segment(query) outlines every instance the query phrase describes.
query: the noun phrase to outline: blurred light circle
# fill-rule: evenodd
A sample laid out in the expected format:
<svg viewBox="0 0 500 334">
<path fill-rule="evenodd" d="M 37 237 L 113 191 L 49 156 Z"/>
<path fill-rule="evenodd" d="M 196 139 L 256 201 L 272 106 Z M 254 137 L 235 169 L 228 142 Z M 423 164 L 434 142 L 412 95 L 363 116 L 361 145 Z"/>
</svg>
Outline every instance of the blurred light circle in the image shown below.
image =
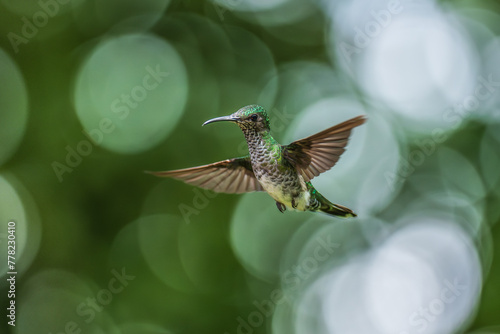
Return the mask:
<svg viewBox="0 0 500 334">
<path fill-rule="evenodd" d="M 28 117 L 28 96 L 27 91 L 23 77 L 18 67 L 6 52 L 0 48 L 0 116 L 1 120 L 0 125 L 0 159 L 0 165 L 5 164 L 15 152 L 24 136 Z"/>
<path fill-rule="evenodd" d="M 361 251 L 368 245 L 360 230 L 361 226 L 358 219 L 354 222 L 347 220 L 339 220 L 326 215 L 316 213 L 302 225 L 297 230 L 290 239 L 283 253 L 280 268 L 280 275 L 283 290 L 293 293 L 306 285 L 308 281 L 318 276 L 323 272 L 348 260 Z"/>
<path fill-rule="evenodd" d="M 487 130 L 490 136 L 496 140 L 499 145 L 500 145 L 500 123 L 494 123 L 496 124 L 491 124 L 488 126 L 488 130 Z"/>
<path fill-rule="evenodd" d="M 71 327 L 78 327 L 76 313 L 76 308 L 81 302 L 85 300 L 85 296 L 75 296 L 70 292 L 62 289 L 42 287 L 39 291 L 35 291 L 27 298 L 20 301 L 19 310 L 19 315 L 23 316 L 16 327 L 17 333 L 30 333 L 41 332 L 45 333 L 60 332 L 64 331 L 69 322 Z"/>
<path fill-rule="evenodd" d="M 216 0 L 211 0 L 215 3 L 213 4 L 224 7 L 230 10 L 247 11 L 260 11 L 273 9 L 282 5 L 290 0 L 256 0 L 238 1 Z"/>
<path fill-rule="evenodd" d="M 241 19 L 257 25 L 264 29 L 273 37 L 287 43 L 298 45 L 321 45 L 323 41 L 323 27 L 325 22 L 319 8 L 313 2 L 298 0 L 280 0 L 264 1 L 260 0 L 240 1 L 211 0 L 212 5 L 206 5 L 207 11 L 215 12 L 217 20 L 224 21 L 227 16 L 235 16 Z"/>
<path fill-rule="evenodd" d="M 323 275 L 314 282 L 304 291 L 295 308 L 295 314 L 294 321 L 297 334 L 306 334 L 310 333 L 327 334 L 341 333 L 343 334 L 374 333 L 374 329 L 372 325 L 367 323 L 366 316 L 363 309 L 364 277 L 363 262 L 358 258 L 354 258 L 345 265 Z M 356 314 L 356 321 L 353 321 L 352 314 Z"/>
<path fill-rule="evenodd" d="M 426 17 L 426 25 L 421 25 L 423 17 L 416 16 L 396 21 L 389 27 L 386 33 L 380 37 L 380 42 L 374 44 L 372 48 L 368 49 L 361 70 L 364 75 L 359 81 L 366 92 L 376 99 L 380 99 L 412 121 L 418 121 L 429 122 L 433 125 L 450 126 L 443 116 L 444 111 L 449 105 L 454 106 L 459 103 L 464 103 L 466 98 L 473 89 L 472 85 L 475 80 L 475 68 L 477 61 L 474 56 L 470 43 L 460 32 L 455 30 L 442 16 Z M 463 69 L 457 72 L 457 68 Z"/>
<path fill-rule="evenodd" d="M 440 174 L 444 181 L 444 185 L 450 192 L 462 194 L 468 197 L 470 203 L 474 203 L 484 198 L 486 194 L 486 190 L 483 184 L 481 177 L 473 164 L 460 153 L 458 151 L 444 147 L 443 147 L 437 152 L 440 165 Z"/>
<path fill-rule="evenodd" d="M 19 15 L 23 15 L 27 16 L 30 21 L 34 14 L 36 16 L 41 15 L 35 13 L 42 12 L 47 13 L 50 17 L 64 13 L 70 9 L 72 5 L 66 5 L 69 1 L 56 1 L 58 0 L 50 1 L 47 0 L 43 1 L 28 1 L 28 2 L 12 0 L 1 0 L 0 3 L 4 5 L 7 9 Z M 23 21 L 19 20 L 20 25 L 19 29 L 22 29 Z"/>
<path fill-rule="evenodd" d="M 488 44 L 483 51 L 483 72 L 482 77 L 490 84 L 485 85 L 486 89 L 486 101 L 483 101 L 487 108 L 481 108 L 472 114 L 473 116 L 477 116 L 485 121 L 493 121 L 499 124 L 500 120 L 500 89 L 499 85 L 500 79 L 500 69 L 497 61 L 500 57 L 500 37 L 494 37 Z"/>
<path fill-rule="evenodd" d="M 150 285 L 155 284 L 162 289 L 166 289 L 165 284 L 170 288 L 176 288 L 175 284 L 171 284 L 171 281 L 175 283 L 177 278 L 182 275 L 182 271 L 178 272 L 171 271 L 169 276 L 163 275 L 165 270 L 172 269 L 176 269 L 175 262 L 175 254 L 167 257 L 167 261 L 163 262 L 161 267 L 159 257 L 164 255 L 160 246 L 159 247 L 154 239 L 150 240 L 150 245 L 145 245 L 145 241 L 149 227 L 144 228 L 143 225 L 155 224 L 156 219 L 161 219 L 163 215 L 152 215 L 150 216 L 142 216 L 122 227 L 119 232 L 115 235 L 109 249 L 109 265 L 113 268 L 117 269 L 124 268 L 127 274 L 139 277 L 139 273 L 142 279 L 140 284 Z M 151 250 L 158 250 L 158 254 L 151 255 Z M 135 296 L 127 294 L 129 299 Z M 190 284 L 187 281 L 183 283 Z M 146 233 L 142 230 L 145 229 Z"/>
<path fill-rule="evenodd" d="M 480 54 L 481 60 L 481 73 L 477 76 L 476 87 L 477 92 L 476 96 L 479 100 L 479 106 L 468 113 L 469 118 L 478 119 L 484 122 L 500 121 L 500 96 L 499 92 L 500 72 L 497 61 L 500 56 L 500 40 L 497 36 L 498 26 L 500 15 L 489 8 L 478 6 L 469 6 L 465 4 L 456 8 L 457 15 L 462 25 L 466 28 L 467 32 Z"/>
<path fill-rule="evenodd" d="M 483 200 L 486 195 L 486 189 L 480 176 L 474 165 L 460 153 L 447 147 L 440 147 L 429 161 L 422 168 L 415 171 L 409 178 L 408 183 L 417 194 L 411 202 L 405 208 L 405 215 L 413 214 L 417 215 L 424 210 L 428 215 L 434 213 L 455 221 L 473 236 L 478 237 L 482 231 L 482 225 L 484 221 L 485 204 Z"/>
<path fill-rule="evenodd" d="M 388 3 L 380 3 L 376 10 L 362 9 L 362 14 L 354 13 L 354 8 L 359 8 L 364 1 L 358 0 L 349 5 L 346 22 L 351 24 L 335 31 L 331 43 L 336 58 L 362 88 L 374 101 L 381 102 L 390 107 L 400 118 L 403 126 L 415 132 L 423 132 L 436 127 L 451 128 L 456 124 L 455 118 L 463 118 L 464 111 L 474 108 L 478 100 L 474 95 L 479 63 L 475 48 L 464 32 L 463 28 L 451 14 L 441 12 L 435 5 L 425 2 L 416 4 L 400 3 L 398 9 L 392 12 Z M 335 43 L 335 38 L 339 38 L 341 42 Z"/>
<path fill-rule="evenodd" d="M 83 64 L 76 81 L 74 102 L 77 114 L 88 136 L 98 145 L 119 153 L 137 153 L 149 149 L 165 139 L 174 128 L 183 112 L 188 93 L 188 82 L 185 66 L 177 51 L 167 42 L 155 36 L 134 34 L 110 39 L 97 46 Z"/>
<path fill-rule="evenodd" d="M 441 176 L 440 166 L 436 163 L 421 170 L 416 171 L 408 180 L 408 185 L 412 190 L 406 194 L 406 197 L 400 205 L 404 208 L 404 216 L 419 216 L 423 212 L 431 216 L 436 215 L 444 219 L 455 221 L 460 226 L 472 236 L 478 239 L 483 231 L 485 204 L 482 200 L 472 202 L 468 194 L 456 190 L 450 185 L 451 181 L 445 181 L 445 177 Z"/>
<path fill-rule="evenodd" d="M 303 61 L 297 61 L 279 65 L 276 76 L 271 76 L 268 81 L 263 87 L 261 96 L 266 97 L 270 95 L 269 90 L 278 87 L 278 92 L 275 99 L 275 108 L 269 112 L 271 120 L 274 118 L 276 123 L 271 129 L 272 133 L 283 132 L 288 129 L 297 114 L 307 107 L 313 104 L 319 100 L 340 94 L 352 93 L 352 89 L 349 88 L 347 83 L 343 82 L 330 66 L 322 63 Z"/>
<path fill-rule="evenodd" d="M 484 122 L 493 121 L 500 121 L 500 113 L 499 109 L 500 105 L 500 72 L 494 60 L 500 58 L 500 50 L 498 40 L 495 33 L 497 29 L 496 24 L 500 19 L 500 16 L 490 11 L 477 8 L 466 8 L 461 8 L 456 12 L 457 18 L 466 31 L 475 48 L 479 54 L 480 59 L 479 68 L 474 85 L 473 97 L 464 98 L 464 102 L 470 105 L 464 113 L 464 118 L 478 119 Z"/>
<path fill-rule="evenodd" d="M 200 292 L 223 298 L 230 297 L 239 292 L 239 286 L 236 282 L 235 277 L 241 278 L 240 274 L 236 272 L 240 267 L 232 256 L 226 256 L 231 250 L 228 240 L 227 233 L 220 233 L 220 231 L 227 229 L 227 220 L 210 221 L 206 219 L 199 224 L 195 223 L 191 224 L 184 220 L 179 229 L 179 239 L 178 244 L 180 260 L 187 276 L 193 284 Z M 217 261 L 213 261 L 214 257 Z"/>
<path fill-rule="evenodd" d="M 451 333 L 463 328 L 473 317 L 479 298 L 482 281 L 481 268 L 476 249 L 469 236 L 451 221 L 421 216 L 405 220 L 406 226 L 399 229 L 378 247 L 364 255 L 354 258 L 341 267 L 333 269 L 318 279 L 304 291 L 296 307 L 296 322 L 297 333 L 411 333 L 415 332 L 430 333 Z M 351 318 L 356 313 L 356 322 Z"/>
<path fill-rule="evenodd" d="M 66 332 L 68 328 L 77 332 L 79 328 L 81 332 L 94 334 L 113 333 L 115 329 L 106 309 L 111 306 L 100 306 L 97 299 L 95 306 L 89 300 L 96 297 L 97 291 L 93 291 L 86 282 L 74 274 L 63 270 L 53 269 L 46 269 L 29 278 L 25 283 L 16 303 L 18 310 L 18 318 L 15 328 L 15 332 L 20 334 L 29 333 L 57 333 Z M 100 307 L 98 313 L 94 307 Z M 92 321 L 87 320 L 93 315 Z"/>
<path fill-rule="evenodd" d="M 186 108 L 186 112 L 197 110 L 208 114 L 215 114 L 221 110 L 222 93 L 219 86 L 219 76 L 226 71 L 231 70 L 235 67 L 234 58 L 229 39 L 221 25 L 200 15 L 189 13 L 177 13 L 173 16 L 167 16 L 158 23 L 158 29 L 162 30 L 162 35 L 174 45 L 183 59 L 191 83 L 190 88 L 190 96 L 196 96 L 196 99 L 188 99 Z M 186 122 L 185 126 L 195 128 L 198 132 L 200 124 L 196 122 Z"/>
<path fill-rule="evenodd" d="M 294 314 L 293 307 L 292 303 L 287 299 L 286 300 L 287 296 L 284 296 L 282 300 L 277 303 L 275 310 L 272 316 L 272 321 L 271 325 L 273 334 L 285 334 L 296 333 L 294 325 L 290 320 L 295 316 Z"/>
<path fill-rule="evenodd" d="M 112 0 L 108 1 L 90 0 L 81 0 L 73 4 L 73 16 L 80 29 L 88 34 L 106 31 L 111 29 L 115 31 L 146 31 L 155 25 L 161 19 L 171 0 L 147 0 L 138 2 L 130 0 Z"/>
<path fill-rule="evenodd" d="M 293 15 L 299 13 L 303 15 L 297 21 L 292 24 L 285 22 L 281 25 L 275 25 L 281 21 L 278 19 L 289 19 L 290 15 L 287 16 L 283 15 L 281 11 L 275 13 L 276 19 L 272 18 L 270 19 L 261 15 L 258 16 L 258 20 L 261 22 L 264 29 L 275 38 L 287 43 L 297 46 L 313 46 L 324 47 L 324 36 L 323 32 L 325 23 L 325 20 L 322 13 L 310 6 L 308 8 L 306 2 L 301 1 L 293 5 L 295 8 L 289 6 L 288 10 L 292 11 L 294 9 Z M 300 6 L 304 7 L 301 9 L 297 8 Z"/>
<path fill-rule="evenodd" d="M 258 37 L 246 30 L 236 27 L 225 27 L 225 33 L 231 48 L 228 52 L 233 56 L 229 57 L 231 66 L 224 71 L 216 74 L 220 79 L 223 96 L 223 109 L 227 104 L 228 108 L 233 108 L 252 103 L 258 103 L 265 106 L 271 105 L 277 93 L 278 85 L 275 81 L 266 87 L 265 99 L 261 93 L 263 86 L 270 77 L 275 77 L 277 72 L 273 56 L 268 46 Z"/>
<path fill-rule="evenodd" d="M 180 259 L 179 230 L 183 222 L 180 217 L 172 215 L 153 215 L 141 217 L 137 222 L 138 237 L 140 248 L 145 259 L 150 268 L 157 277 L 164 283 L 173 288 L 183 291 L 192 291 L 194 287 L 184 269 Z"/>
<path fill-rule="evenodd" d="M 358 214 L 367 214 L 384 208 L 396 194 L 399 187 L 397 172 L 399 160 L 399 146 L 393 132 L 385 120 L 375 114 L 367 116 L 367 122 L 353 130 L 346 150 L 333 168 L 312 180 L 316 189 L 331 201 L 348 207 Z M 306 137 L 354 117 L 365 114 L 364 106 L 351 98 L 345 97 L 337 97 L 335 98 L 324 98 L 309 106 L 297 117 L 287 133 L 290 141 Z"/>
<path fill-rule="evenodd" d="M 7 272 L 14 271 L 21 273 L 25 272 L 30 266 L 39 249 L 41 237 L 41 226 L 38 211 L 34 202 L 30 194 L 19 181 L 10 175 L 0 174 L 0 221 L 2 221 L 0 232 L 0 244 L 5 246 L 5 251 L 0 253 L 0 276 L 4 276 Z M 15 240 L 15 261 L 16 263 L 15 270 L 8 269 L 7 255 L 7 247 L 9 239 L 10 240 Z M 9 229 L 8 227 L 13 225 L 9 222 L 14 222 L 16 229 Z M 14 239 L 10 236 L 15 235 Z M 14 231 L 12 234 L 8 231 Z"/>
<path fill-rule="evenodd" d="M 268 1 L 262 0 L 252 0 L 244 1 L 232 0 L 228 1 L 222 0 L 211 0 L 218 19 L 223 21 L 229 12 L 249 22 L 258 24 L 265 27 L 268 26 L 290 25 L 298 22 L 313 14 L 316 8 L 313 3 L 299 0 L 272 0 Z"/>
<path fill-rule="evenodd" d="M 353 39 L 359 32 L 366 28 L 373 29 L 374 33 L 377 27 L 376 23 L 380 25 L 384 24 L 387 28 L 399 15 L 412 10 L 414 6 L 411 2 L 406 0 L 390 2 L 383 0 L 374 0 L 370 1 L 358 0 L 347 1 L 341 0 L 317 0 L 324 9 L 326 14 L 331 18 L 332 32 L 341 37 L 340 41 L 347 42 Z M 423 0 L 418 2 L 418 6 L 425 5 L 435 2 L 432 0 Z M 354 40 L 354 42 L 361 42 L 361 40 Z M 372 19 L 377 22 L 371 23 Z M 363 46 L 359 44 L 357 46 Z"/>
<path fill-rule="evenodd" d="M 256 277 L 270 281 L 275 280 L 279 274 L 280 264 L 283 252 L 291 236 L 306 220 L 310 217 L 308 213 L 298 212 L 289 212 L 281 213 L 276 207 L 275 202 L 269 195 L 261 193 L 262 194 L 253 194 L 243 195 L 236 209 L 231 222 L 230 238 L 231 244 L 236 255 L 240 260 L 246 270 Z M 255 240 L 259 240 L 258 244 Z"/>
<path fill-rule="evenodd" d="M 23 51 L 27 44 L 33 41 L 43 41 L 52 37 L 59 35 L 73 23 L 70 16 L 68 14 L 75 5 L 84 0 L 75 0 L 71 1 L 63 0 L 16 1 L 14 0 L 0 0 L 0 3 L 4 5 L 6 9 L 14 13 L 15 17 L 2 20 L 9 23 L 9 32 L 5 34 L 16 54 Z M 49 51 L 49 48 L 43 51 Z"/>
<path fill-rule="evenodd" d="M 394 265 L 392 269 L 406 274 L 413 271 L 413 275 L 408 275 L 406 281 L 413 284 L 418 283 L 418 288 L 412 289 L 411 293 L 417 292 L 420 296 L 424 296 L 423 302 L 412 303 L 406 299 L 400 300 L 384 313 L 377 313 L 378 317 L 374 318 L 382 325 L 382 321 L 387 321 L 383 328 L 387 329 L 394 315 L 399 313 L 399 308 L 410 304 L 414 311 L 408 314 L 408 321 L 406 330 L 417 329 L 426 330 L 426 333 L 441 333 L 454 332 L 471 319 L 478 302 L 482 284 L 481 263 L 475 246 L 470 236 L 454 222 L 431 216 L 423 217 L 421 215 L 402 219 L 401 224 L 407 224 L 392 236 L 380 247 L 378 254 L 384 253 L 396 256 L 403 254 L 409 254 L 416 256 L 428 266 L 427 276 L 422 275 L 425 271 L 407 267 L 403 271 L 401 267 Z M 374 297 L 384 295 L 384 290 L 381 286 L 385 286 L 385 298 L 392 293 L 394 297 L 398 299 L 398 292 L 389 285 L 385 285 L 391 275 L 391 271 L 382 270 L 382 263 L 387 263 L 385 259 L 376 257 L 369 267 L 369 275 L 367 279 L 374 293 Z M 381 306 L 381 299 L 374 298 L 369 302 L 372 310 Z M 423 316 L 421 307 L 427 309 L 432 317 L 428 319 Z M 385 277 L 375 277 L 380 274 Z"/>
<path fill-rule="evenodd" d="M 481 174 L 485 185 L 489 191 L 497 192 L 500 196 L 499 184 L 500 180 L 500 173 L 498 173 L 498 166 L 500 166 L 500 153 L 499 149 L 500 145 L 500 125 L 490 125 L 484 133 L 481 143 L 480 152 Z"/>
<path fill-rule="evenodd" d="M 366 280 L 366 293 L 367 315 L 371 322 L 376 325 L 378 332 L 382 333 L 391 332 L 399 333 L 403 329 L 408 328 L 408 318 L 419 306 L 424 304 L 438 294 L 439 284 L 432 267 L 417 255 L 409 252 L 400 252 L 389 249 L 383 249 L 376 253 L 372 263 L 369 268 Z"/>
<path fill-rule="evenodd" d="M 497 134 L 500 133 L 500 128 L 499 124 L 495 124 L 489 126 L 485 132 L 481 141 L 479 161 L 481 169 L 481 176 L 488 193 L 493 195 L 493 198 L 500 199 L 500 175 L 498 172 L 498 166 L 500 166 L 500 152 L 498 148 L 500 147 L 500 136 Z M 493 202 L 487 205 L 487 214 L 488 223 L 491 225 L 497 222 L 500 217 L 500 206 Z"/>
<path fill-rule="evenodd" d="M 177 290 L 185 292 L 200 292 L 212 295 L 223 296 L 232 296 L 240 287 L 236 282 L 235 276 L 241 277 L 240 266 L 233 256 L 227 256 L 231 251 L 227 233 L 220 233 L 220 231 L 228 228 L 226 219 L 213 219 L 211 212 L 214 208 L 211 202 L 218 196 L 226 196 L 194 187 L 187 187 L 182 184 L 176 184 L 185 191 L 181 197 L 183 202 L 179 203 L 179 195 L 172 187 L 174 181 L 166 179 L 153 188 L 145 200 L 142 212 L 146 214 L 138 221 L 139 239 L 141 244 L 141 250 L 151 269 L 162 282 Z M 180 215 L 164 214 L 167 212 L 176 212 Z M 214 263 L 213 258 L 219 259 Z"/>
<path fill-rule="evenodd" d="M 110 0 L 106 1 L 90 1 L 95 4 L 95 8 L 97 15 L 101 22 L 118 22 L 126 18 L 142 15 L 149 15 L 153 14 L 156 18 L 156 20 L 151 19 L 154 17 L 149 16 L 149 26 L 152 26 L 164 13 L 170 2 L 170 0 L 147 0 L 139 2 L 131 0 Z"/>
</svg>

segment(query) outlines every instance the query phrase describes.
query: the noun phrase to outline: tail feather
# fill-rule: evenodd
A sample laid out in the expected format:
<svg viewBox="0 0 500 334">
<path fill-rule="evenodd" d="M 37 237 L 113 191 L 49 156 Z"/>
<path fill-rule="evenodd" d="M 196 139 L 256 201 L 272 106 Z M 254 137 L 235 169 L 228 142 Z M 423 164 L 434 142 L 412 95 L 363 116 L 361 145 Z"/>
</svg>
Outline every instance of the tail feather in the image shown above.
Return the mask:
<svg viewBox="0 0 500 334">
<path fill-rule="evenodd" d="M 315 197 L 319 204 L 316 210 L 330 215 L 344 217 L 344 218 L 355 217 L 357 216 L 353 211 L 348 208 L 341 205 L 332 203 L 319 193 L 319 192 L 315 191 Z"/>
<path fill-rule="evenodd" d="M 329 203 L 322 203 L 320 207 L 319 206 L 319 211 L 328 214 L 347 218 L 352 217 L 356 217 L 357 215 L 351 210 L 350 209 L 340 205 L 331 203 L 327 200 L 325 200 Z"/>
</svg>

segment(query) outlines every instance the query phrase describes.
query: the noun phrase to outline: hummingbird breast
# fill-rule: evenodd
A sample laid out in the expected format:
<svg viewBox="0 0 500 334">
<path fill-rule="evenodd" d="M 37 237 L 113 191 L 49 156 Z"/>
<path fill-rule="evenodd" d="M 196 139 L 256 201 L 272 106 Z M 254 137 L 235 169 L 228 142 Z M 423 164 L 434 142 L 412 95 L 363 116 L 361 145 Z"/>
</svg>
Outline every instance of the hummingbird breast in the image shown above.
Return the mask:
<svg viewBox="0 0 500 334">
<path fill-rule="evenodd" d="M 304 179 L 292 165 L 283 157 L 282 150 L 282 146 L 278 143 L 270 136 L 263 136 L 256 133 L 245 133 L 248 145 L 253 170 L 256 177 L 262 186 L 271 197 L 277 201 L 284 204 L 289 207 L 294 207 L 298 210 L 302 211 L 306 211 L 309 206 L 310 196 Z"/>
</svg>

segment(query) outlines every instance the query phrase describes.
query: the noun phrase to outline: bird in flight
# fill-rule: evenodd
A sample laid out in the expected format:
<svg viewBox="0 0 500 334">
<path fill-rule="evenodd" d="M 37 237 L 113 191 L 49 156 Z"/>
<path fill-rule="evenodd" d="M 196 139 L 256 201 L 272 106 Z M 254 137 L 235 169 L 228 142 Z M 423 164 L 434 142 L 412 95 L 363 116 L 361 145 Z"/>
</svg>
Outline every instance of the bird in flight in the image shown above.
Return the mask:
<svg viewBox="0 0 500 334">
<path fill-rule="evenodd" d="M 338 204 L 333 204 L 318 192 L 313 186 L 310 180 L 333 167 L 345 150 L 352 129 L 362 124 L 367 120 L 364 116 L 358 116 L 308 137 L 293 142 L 288 145 L 281 145 L 270 135 L 270 121 L 264 108 L 258 105 L 250 105 L 242 108 L 229 116 L 219 117 L 206 121 L 203 125 L 215 122 L 225 121 L 236 123 L 243 132 L 248 145 L 249 155 L 243 157 L 230 159 L 206 165 L 178 170 L 154 172 L 146 172 L 156 176 L 174 178 L 199 187 L 222 193 L 242 193 L 258 191 L 266 191 L 276 202 L 277 207 L 282 213 L 289 207 L 301 211 L 323 212 L 330 215 L 344 217 L 356 217 L 355 213 L 348 208 Z"/>
</svg>

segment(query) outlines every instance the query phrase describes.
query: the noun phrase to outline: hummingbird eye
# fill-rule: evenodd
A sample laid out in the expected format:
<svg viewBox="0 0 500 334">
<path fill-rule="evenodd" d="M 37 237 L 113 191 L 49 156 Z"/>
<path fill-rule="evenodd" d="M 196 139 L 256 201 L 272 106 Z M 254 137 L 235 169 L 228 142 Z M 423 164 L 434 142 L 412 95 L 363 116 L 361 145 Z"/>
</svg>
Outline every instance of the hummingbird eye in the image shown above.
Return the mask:
<svg viewBox="0 0 500 334">
<path fill-rule="evenodd" d="M 258 118 L 257 114 L 254 114 L 250 116 L 250 120 L 254 122 L 256 122 Z"/>
</svg>

